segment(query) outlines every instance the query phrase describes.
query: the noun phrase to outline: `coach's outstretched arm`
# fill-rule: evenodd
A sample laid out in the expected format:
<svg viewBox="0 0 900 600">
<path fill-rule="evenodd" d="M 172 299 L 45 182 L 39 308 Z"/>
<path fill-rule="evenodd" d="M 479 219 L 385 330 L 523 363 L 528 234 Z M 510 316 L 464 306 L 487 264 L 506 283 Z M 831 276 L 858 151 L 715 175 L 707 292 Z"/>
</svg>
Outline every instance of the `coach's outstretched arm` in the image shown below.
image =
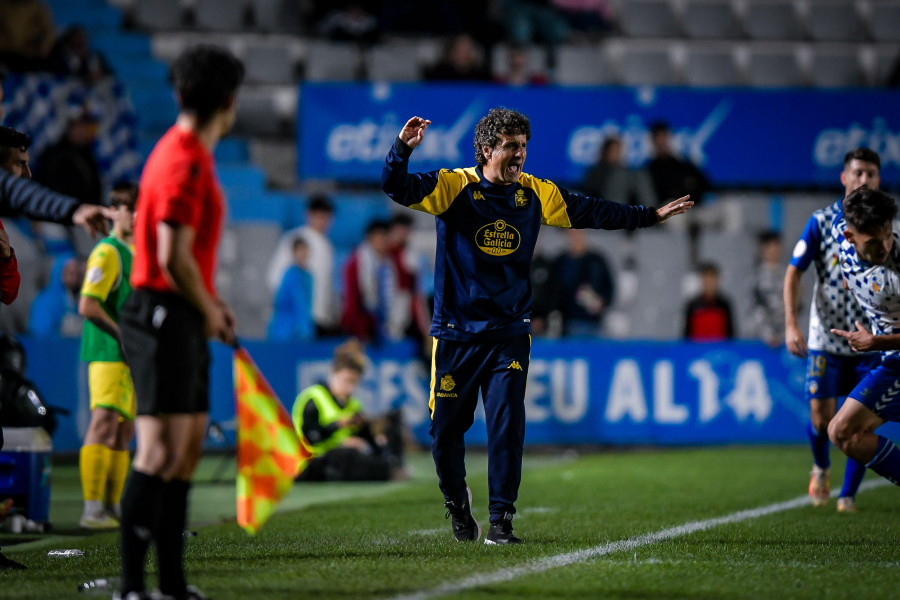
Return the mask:
<svg viewBox="0 0 900 600">
<path fill-rule="evenodd" d="M 100 205 L 83 204 L 74 198 L 50 190 L 31 180 L 18 177 L 6 171 L 0 170 L 0 213 L 15 216 L 25 216 L 33 219 L 58 223 L 66 225 L 71 224 L 83 226 L 91 236 L 108 233 L 108 215 L 106 209 Z"/>
</svg>

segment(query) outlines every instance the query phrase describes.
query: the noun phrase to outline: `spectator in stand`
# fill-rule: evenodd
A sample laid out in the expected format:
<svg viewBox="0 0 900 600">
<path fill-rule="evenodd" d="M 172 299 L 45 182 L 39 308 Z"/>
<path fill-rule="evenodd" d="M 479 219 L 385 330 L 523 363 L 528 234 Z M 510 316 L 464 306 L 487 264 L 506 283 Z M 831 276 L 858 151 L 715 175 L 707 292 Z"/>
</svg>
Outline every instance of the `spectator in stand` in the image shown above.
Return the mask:
<svg viewBox="0 0 900 600">
<path fill-rule="evenodd" d="M 496 72 L 494 76 L 495 83 L 513 86 L 532 85 L 546 85 L 549 81 L 547 77 L 543 72 L 533 70 L 529 64 L 529 58 L 525 47 L 519 44 L 513 44 L 508 47 L 507 54 L 507 63 L 504 70 Z"/>
<path fill-rule="evenodd" d="M 651 141 L 654 151 L 654 157 L 649 164 L 649 171 L 656 191 L 658 203 L 662 204 L 669 198 L 676 198 L 685 195 L 690 195 L 696 206 L 702 202 L 704 194 L 710 190 L 710 184 L 704 173 L 694 164 L 677 156 L 673 148 L 671 130 L 669 124 L 663 121 L 657 121 L 650 126 Z"/>
<path fill-rule="evenodd" d="M 309 246 L 302 237 L 297 237 L 293 244 L 293 254 L 294 262 L 285 273 L 275 297 L 273 314 L 268 329 L 268 339 L 274 341 L 291 341 L 300 342 L 313 340 L 316 335 L 315 324 L 312 318 L 313 286 L 312 277 L 308 269 Z"/>
<path fill-rule="evenodd" d="M 388 221 L 374 220 L 367 227 L 364 241 L 357 247 L 348 260 L 343 269 L 344 289 L 344 301 L 341 322 L 341 327 L 344 333 L 356 337 L 365 342 L 373 341 L 378 342 L 388 339 L 402 339 L 402 333 L 392 328 L 390 309 L 393 305 L 397 288 L 397 276 L 391 256 L 388 234 Z"/>
<path fill-rule="evenodd" d="M 511 41 L 521 44 L 527 44 L 541 41 L 552 49 L 567 39 L 570 33 L 570 29 L 565 17 L 553 6 L 551 0 L 502 0 L 501 5 L 502 12 L 507 18 L 503 20 L 507 30 L 507 38 Z"/>
<path fill-rule="evenodd" d="M 96 116 L 85 109 L 80 109 L 70 117 L 63 138 L 43 152 L 39 159 L 34 179 L 53 190 L 73 197 L 83 203 L 92 204 L 102 204 L 103 187 L 100 174 L 93 148 L 97 134 L 98 124 Z"/>
<path fill-rule="evenodd" d="M 595 34 L 608 32 L 614 25 L 613 11 L 609 4 L 606 0 L 551 0 L 551 4 L 566 20 L 569 26 L 575 31 L 587 34 Z"/>
<path fill-rule="evenodd" d="M 389 221 L 388 236 L 389 251 L 396 274 L 396 287 L 395 298 L 391 305 L 389 321 L 396 333 L 393 337 L 410 337 L 422 342 L 429 331 L 431 315 L 426 313 L 424 298 L 419 291 L 416 268 L 415 257 L 409 255 L 409 244 L 414 220 L 407 213 L 395 213 Z"/>
<path fill-rule="evenodd" d="M 614 286 L 612 274 L 607 262 L 600 254 L 589 249 L 585 232 L 581 229 L 567 229 L 566 234 L 569 245 L 566 251 L 554 260 L 551 270 L 551 286 L 556 296 L 556 309 L 561 312 L 564 336 L 591 337 L 600 335 L 605 312 L 613 300 Z"/>
<path fill-rule="evenodd" d="M 317 337 L 328 336 L 338 333 L 338 305 L 333 281 L 335 265 L 334 248 L 327 236 L 333 222 L 334 206 L 328 198 L 322 195 L 316 195 L 311 198 L 306 209 L 306 225 L 287 232 L 283 235 L 268 268 L 267 282 L 271 290 L 276 291 L 281 284 L 284 274 L 293 262 L 293 242 L 301 236 L 308 246 L 308 270 L 312 276 L 313 294 L 312 314 L 315 324 Z"/>
<path fill-rule="evenodd" d="M 0 62 L 13 71 L 23 71 L 44 70 L 54 44 L 56 32 L 51 12 L 47 4 L 41 0 L 0 0 Z"/>
<path fill-rule="evenodd" d="M 79 77 L 88 85 L 92 85 L 107 77 L 112 75 L 112 70 L 103 55 L 90 47 L 87 30 L 83 26 L 78 25 L 67 28 L 56 42 L 50 57 L 50 70 L 60 75 Z"/>
<path fill-rule="evenodd" d="M 55 259 L 48 284 L 34 299 L 29 317 L 29 332 L 36 337 L 50 337 L 54 336 L 71 337 L 80 337 L 82 333 L 83 320 L 78 311 L 81 286 L 84 279 L 85 265 L 83 260 L 71 255 L 62 255 Z"/>
<path fill-rule="evenodd" d="M 364 2 L 352 0 L 338 3 L 328 2 L 330 9 L 317 24 L 317 28 L 322 35 L 328 39 L 338 41 L 373 43 L 377 41 L 380 36 L 380 31 L 377 18 L 372 14 Z"/>
<path fill-rule="evenodd" d="M 448 39 L 438 62 L 425 70 L 424 79 L 431 81 L 491 81 L 491 74 L 485 64 L 482 50 L 468 34 L 460 33 Z"/>
<path fill-rule="evenodd" d="M 722 295 L 719 289 L 719 268 L 713 263 L 704 263 L 699 266 L 698 270 L 700 277 L 701 290 L 699 295 L 689 301 L 686 306 L 685 315 L 684 337 L 691 341 L 723 341 L 734 337 L 734 326 L 730 301 Z"/>
<path fill-rule="evenodd" d="M 762 340 L 773 348 L 779 348 L 785 338 L 785 312 L 783 298 L 783 288 L 785 265 L 782 260 L 783 248 L 781 235 L 775 231 L 768 231 L 760 234 L 758 241 L 759 265 L 753 292 L 753 302 L 750 317 L 753 324 L 751 330 Z"/>
<path fill-rule="evenodd" d="M 657 204 L 656 194 L 649 173 L 643 169 L 629 169 L 625 163 L 622 139 L 615 135 L 611 135 L 605 139 L 602 145 L 597 163 L 588 171 L 582 186 L 588 195 L 599 197 L 622 204 L 651 206 Z"/>
</svg>

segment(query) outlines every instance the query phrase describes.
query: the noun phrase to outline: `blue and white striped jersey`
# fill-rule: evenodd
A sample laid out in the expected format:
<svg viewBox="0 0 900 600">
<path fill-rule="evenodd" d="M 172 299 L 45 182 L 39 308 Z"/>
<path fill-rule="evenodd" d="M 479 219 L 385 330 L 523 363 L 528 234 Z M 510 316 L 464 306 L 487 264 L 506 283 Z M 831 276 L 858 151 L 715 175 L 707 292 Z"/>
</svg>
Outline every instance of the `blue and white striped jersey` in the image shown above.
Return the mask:
<svg viewBox="0 0 900 600">
<path fill-rule="evenodd" d="M 830 329 L 853 330 L 857 321 L 867 324 L 868 320 L 865 313 L 849 291 L 845 289 L 839 259 L 839 246 L 833 235 L 832 228 L 835 217 L 843 209 L 839 199 L 831 205 L 813 212 L 800 238 L 794 248 L 790 264 L 805 272 L 811 263 L 815 265 L 816 278 L 811 302 L 808 339 L 807 344 L 810 350 L 822 351 L 839 355 L 849 355 L 853 353 L 848 341 L 830 333 Z"/>
<path fill-rule="evenodd" d="M 872 333 L 879 335 L 900 334 L 900 232 L 897 221 L 893 222 L 893 248 L 884 264 L 872 264 L 860 259 L 853 245 L 844 237 L 843 230 L 847 228 L 841 211 L 835 217 L 832 227 L 834 237 L 839 246 L 841 271 L 850 291 L 868 316 Z M 900 349 L 881 352 L 883 356 L 900 355 Z M 851 325 L 848 330 L 853 331 L 856 327 Z"/>
</svg>

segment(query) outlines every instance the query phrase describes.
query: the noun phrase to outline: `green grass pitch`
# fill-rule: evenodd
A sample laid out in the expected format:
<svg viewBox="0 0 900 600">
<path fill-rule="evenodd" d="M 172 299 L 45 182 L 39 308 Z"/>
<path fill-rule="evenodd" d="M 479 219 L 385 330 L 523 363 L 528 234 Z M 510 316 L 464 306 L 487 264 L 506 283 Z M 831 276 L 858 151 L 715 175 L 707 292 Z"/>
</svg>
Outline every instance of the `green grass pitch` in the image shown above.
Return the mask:
<svg viewBox="0 0 900 600">
<path fill-rule="evenodd" d="M 527 453 L 514 531 L 526 542 L 513 548 L 458 543 L 452 538 L 429 455 L 412 457 L 413 479 L 399 484 L 297 484 L 258 536 L 248 537 L 234 523 L 234 483 L 208 483 L 225 463 L 227 477 L 233 477 L 233 467 L 216 456 L 205 458 L 192 491 L 191 528 L 199 534 L 186 540 L 188 579 L 215 600 L 451 598 L 455 599 L 670 598 L 702 599 L 767 598 L 851 599 L 897 597 L 900 580 L 899 519 L 900 490 L 890 485 L 868 488 L 857 497 L 858 514 L 837 514 L 834 499 L 825 509 L 802 505 L 736 517 L 739 512 L 783 503 L 805 495 L 810 461 L 808 449 L 798 446 L 648 450 L 578 454 Z M 26 572 L 0 572 L 0 599 L 34 600 L 88 597 L 75 590 L 80 581 L 117 576 L 117 532 L 85 535 L 76 528 L 81 506 L 77 467 L 54 464 L 51 517 L 53 532 L 41 536 L 1 534 L 0 543 L 8 556 L 29 566 Z M 473 490 L 475 516 L 484 526 L 487 519 L 486 460 L 484 454 L 469 453 L 469 483 Z M 47 557 L 48 549 L 80 548 L 86 555 L 69 558 Z M 833 488 L 840 488 L 844 459 L 834 452 Z M 682 527 L 691 522 L 706 524 L 693 533 Z M 881 480 L 873 474 L 867 474 L 867 485 Z M 669 530 L 668 535 L 641 537 Z"/>
</svg>

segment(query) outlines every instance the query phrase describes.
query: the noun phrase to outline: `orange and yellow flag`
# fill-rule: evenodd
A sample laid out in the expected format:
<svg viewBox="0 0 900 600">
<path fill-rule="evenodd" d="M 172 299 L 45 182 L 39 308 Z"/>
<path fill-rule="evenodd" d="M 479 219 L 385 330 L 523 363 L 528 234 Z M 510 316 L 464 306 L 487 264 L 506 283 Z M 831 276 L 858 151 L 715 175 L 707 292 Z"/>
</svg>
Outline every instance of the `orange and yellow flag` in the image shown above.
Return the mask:
<svg viewBox="0 0 900 600">
<path fill-rule="evenodd" d="M 237 523 L 251 535 L 256 534 L 274 511 L 278 503 L 291 488 L 297 475 L 303 470 L 311 455 L 296 434 L 291 418 L 246 350 L 238 347 L 234 353 L 234 379 L 237 421 Z"/>
</svg>

